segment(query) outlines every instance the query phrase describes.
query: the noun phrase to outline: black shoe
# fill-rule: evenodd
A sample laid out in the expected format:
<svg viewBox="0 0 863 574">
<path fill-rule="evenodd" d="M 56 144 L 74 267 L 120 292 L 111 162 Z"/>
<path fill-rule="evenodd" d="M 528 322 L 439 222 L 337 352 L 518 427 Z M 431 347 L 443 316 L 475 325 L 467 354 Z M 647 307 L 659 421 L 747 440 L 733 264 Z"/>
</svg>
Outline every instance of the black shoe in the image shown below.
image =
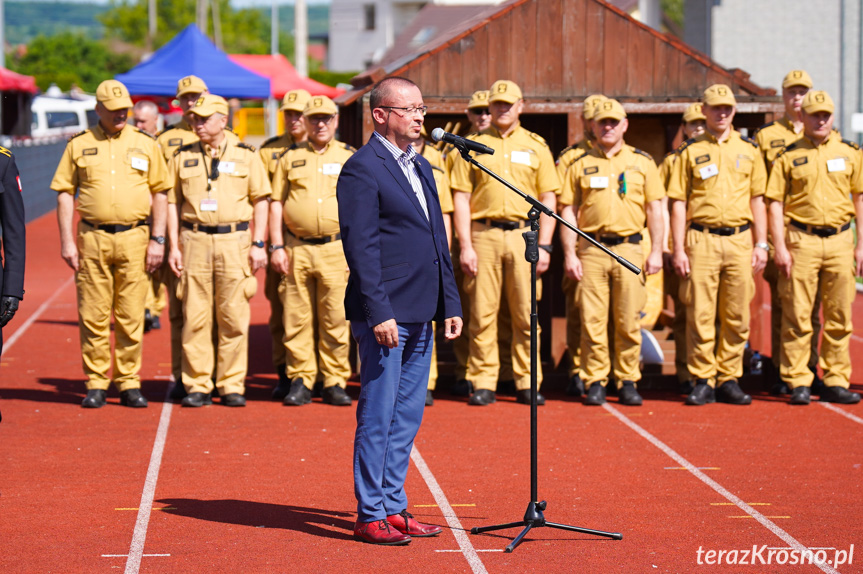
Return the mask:
<svg viewBox="0 0 863 574">
<path fill-rule="evenodd" d="M 87 391 L 87 395 L 83 400 L 81 406 L 84 408 L 100 408 L 106 404 L 106 399 L 107 391 L 99 389 L 92 389 Z"/>
<path fill-rule="evenodd" d="M 587 389 L 587 393 L 583 402 L 584 405 L 593 406 L 598 406 L 604 404 L 606 401 L 606 389 L 601 383 L 595 382 Z"/>
<path fill-rule="evenodd" d="M 531 404 L 531 390 L 529 389 L 522 390 L 516 391 L 516 399 L 518 403 L 525 404 Z M 545 404 L 545 397 L 537 391 L 537 405 L 539 406 Z"/>
<path fill-rule="evenodd" d="M 700 406 L 715 402 L 715 393 L 713 388 L 708 385 L 705 379 L 698 379 L 692 392 L 687 397 L 685 403 L 686 405 Z"/>
<path fill-rule="evenodd" d="M 283 405 L 294 406 L 302 406 L 311 402 L 311 390 L 305 387 L 301 378 L 297 378 L 291 383 L 290 390 L 283 400 Z"/>
<path fill-rule="evenodd" d="M 292 383 L 286 374 L 286 365 L 283 363 L 275 367 L 278 377 L 279 382 L 272 392 L 272 398 L 275 400 L 282 401 L 288 394 Z"/>
<path fill-rule="evenodd" d="M 496 402 L 496 397 L 493 391 L 485 389 L 480 389 L 473 392 L 467 404 L 478 406 L 485 406 Z"/>
<path fill-rule="evenodd" d="M 789 386 L 784 382 L 780 380 L 772 385 L 770 390 L 770 394 L 778 396 L 788 395 L 792 392 Z"/>
<path fill-rule="evenodd" d="M 579 397 L 583 396 L 585 391 L 584 384 L 580 377 L 578 373 L 575 373 L 570 379 L 567 387 L 565 392 L 566 396 Z"/>
<path fill-rule="evenodd" d="M 811 394 L 822 395 L 827 387 L 826 386 L 821 378 L 815 372 L 813 381 L 811 385 Z"/>
<path fill-rule="evenodd" d="M 694 390 L 695 384 L 691 379 L 687 380 L 687 381 L 679 383 L 679 393 L 685 395 L 689 395 Z"/>
<path fill-rule="evenodd" d="M 323 392 L 323 381 L 316 381 L 313 386 L 311 392 L 311 398 L 322 398 Z"/>
<path fill-rule="evenodd" d="M 725 403 L 739 405 L 747 405 L 751 404 L 752 400 L 751 396 L 743 392 L 736 380 L 732 379 L 720 385 L 716 391 L 716 400 Z"/>
<path fill-rule="evenodd" d="M 207 405 L 212 405 L 212 399 L 210 393 L 194 392 L 188 394 L 184 399 L 183 397 L 181 404 L 185 407 L 193 407 L 195 408 Z"/>
<path fill-rule="evenodd" d="M 498 380 L 497 391 L 498 394 L 509 395 L 513 395 L 517 393 L 514 379 Z"/>
<path fill-rule="evenodd" d="M 341 386 L 337 385 L 324 388 L 322 391 L 322 399 L 325 404 L 330 404 L 336 406 L 348 406 L 352 404 L 352 399 Z"/>
<path fill-rule="evenodd" d="M 425 402 L 425 406 L 433 406 L 434 402 L 434 400 L 432 390 L 428 389 L 427 390 Z"/>
<path fill-rule="evenodd" d="M 637 390 L 633 381 L 625 380 L 622 382 L 622 386 L 618 391 L 618 399 L 620 404 L 631 406 L 640 406 L 643 404 L 643 400 Z"/>
<path fill-rule="evenodd" d="M 184 386 L 181 381 L 181 378 L 176 380 L 176 381 L 169 395 L 170 398 L 178 401 L 186 397 L 188 394 Z"/>
<path fill-rule="evenodd" d="M 469 397 L 473 392 L 473 386 L 471 382 L 465 379 L 458 379 L 454 384 L 450 391 L 452 395 L 457 396 L 462 396 Z"/>
<path fill-rule="evenodd" d="M 127 406 L 133 408 L 146 408 L 148 405 L 148 401 L 141 393 L 140 389 L 135 388 L 120 392 L 120 404 L 123 406 Z"/>
<path fill-rule="evenodd" d="M 810 387 L 806 386 L 795 387 L 791 395 L 790 404 L 795 405 L 806 405 L 810 404 L 811 396 L 811 391 Z"/>
<path fill-rule="evenodd" d="M 151 329 L 154 330 L 159 330 L 161 329 L 160 318 L 159 316 L 153 316 L 152 320 Z"/>
<path fill-rule="evenodd" d="M 824 390 L 820 395 L 820 401 L 843 404 L 855 404 L 861 401 L 861 395 L 850 391 L 844 387 L 834 386 L 825 386 Z"/>
<path fill-rule="evenodd" d="M 145 309 L 144 326 L 144 333 L 149 332 L 153 327 L 153 317 L 149 309 Z"/>
<path fill-rule="evenodd" d="M 221 397 L 220 402 L 221 405 L 231 407 L 246 407 L 246 401 L 245 397 L 241 394 L 237 393 L 228 393 Z"/>
</svg>

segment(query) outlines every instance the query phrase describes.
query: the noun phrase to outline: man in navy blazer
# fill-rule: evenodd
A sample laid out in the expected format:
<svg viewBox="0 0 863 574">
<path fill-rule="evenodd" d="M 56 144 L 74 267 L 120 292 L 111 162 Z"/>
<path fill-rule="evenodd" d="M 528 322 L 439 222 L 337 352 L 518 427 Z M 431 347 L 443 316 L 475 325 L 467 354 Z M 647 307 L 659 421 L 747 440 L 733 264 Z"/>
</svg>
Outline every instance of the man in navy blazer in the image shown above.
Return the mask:
<svg viewBox="0 0 863 574">
<path fill-rule="evenodd" d="M 404 488 L 412 446 L 422 419 L 434 335 L 431 320 L 444 321 L 446 339 L 458 338 L 462 328 L 461 307 L 454 276 L 439 201 L 430 164 L 413 150 L 411 143 L 420 137 L 426 109 L 419 88 L 408 79 L 394 77 L 381 80 L 370 93 L 370 105 L 375 131 L 369 141 L 343 165 L 337 187 L 339 218 L 343 245 L 350 273 L 345 299 L 346 316 L 359 349 L 361 383 L 354 448 L 354 481 L 359 513 L 353 536 L 368 543 L 395 545 L 409 543 L 412 537 L 434 536 L 442 532 L 439 526 L 419 524 L 407 511 L 407 499 Z"/>
</svg>

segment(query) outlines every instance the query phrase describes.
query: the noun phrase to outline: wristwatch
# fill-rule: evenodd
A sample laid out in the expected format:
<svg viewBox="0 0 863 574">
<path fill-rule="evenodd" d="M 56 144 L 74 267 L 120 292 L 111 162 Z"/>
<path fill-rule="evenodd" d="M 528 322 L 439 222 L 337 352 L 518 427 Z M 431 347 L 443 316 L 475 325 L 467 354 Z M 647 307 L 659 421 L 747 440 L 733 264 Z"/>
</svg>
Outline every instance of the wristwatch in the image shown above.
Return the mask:
<svg viewBox="0 0 863 574">
<path fill-rule="evenodd" d="M 282 249 L 286 248 L 285 247 L 284 245 L 275 245 L 275 244 L 269 246 L 268 250 L 271 254 L 277 250 Z"/>
<path fill-rule="evenodd" d="M 263 240 L 259 240 L 257 241 L 252 241 L 251 244 L 252 246 L 260 248 L 264 248 L 265 247 L 265 243 Z"/>
<path fill-rule="evenodd" d="M 537 246 L 541 249 L 542 249 L 548 253 L 551 254 L 553 250 L 553 246 L 552 244 L 542 245 L 542 244 Z"/>
<path fill-rule="evenodd" d="M 765 242 L 757 242 L 759 243 L 755 243 L 754 247 L 764 249 L 765 251 L 769 251 L 769 244 Z"/>
<path fill-rule="evenodd" d="M 156 242 L 160 245 L 164 245 L 166 242 L 166 237 L 162 235 L 158 236 L 150 236 L 150 240 Z"/>
</svg>

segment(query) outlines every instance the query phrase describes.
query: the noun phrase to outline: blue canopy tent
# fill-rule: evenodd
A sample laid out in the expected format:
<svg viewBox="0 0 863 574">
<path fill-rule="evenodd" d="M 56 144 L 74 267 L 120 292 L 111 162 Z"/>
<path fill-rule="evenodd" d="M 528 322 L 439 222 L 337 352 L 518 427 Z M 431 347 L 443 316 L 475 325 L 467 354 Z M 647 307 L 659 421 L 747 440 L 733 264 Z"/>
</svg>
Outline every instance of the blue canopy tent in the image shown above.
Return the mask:
<svg viewBox="0 0 863 574">
<path fill-rule="evenodd" d="M 211 92 L 226 98 L 263 99 L 270 97 L 270 80 L 234 63 L 193 25 L 189 25 L 168 43 L 154 53 L 151 58 L 124 74 L 117 75 L 116 79 L 126 85 L 132 95 L 166 96 L 173 97 L 176 93 L 178 80 L 188 75 L 195 75 L 203 79 Z"/>
</svg>

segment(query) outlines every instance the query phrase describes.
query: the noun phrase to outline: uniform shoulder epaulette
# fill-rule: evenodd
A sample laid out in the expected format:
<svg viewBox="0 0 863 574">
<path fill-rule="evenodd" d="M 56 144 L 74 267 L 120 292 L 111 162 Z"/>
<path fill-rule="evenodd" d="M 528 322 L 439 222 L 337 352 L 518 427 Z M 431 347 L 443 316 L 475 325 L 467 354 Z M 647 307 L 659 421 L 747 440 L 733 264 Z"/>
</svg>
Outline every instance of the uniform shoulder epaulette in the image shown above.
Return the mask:
<svg viewBox="0 0 863 574">
<path fill-rule="evenodd" d="M 653 161 L 653 157 L 648 153 L 644 151 L 637 148 L 633 148 L 634 152 L 643 156 Z"/>
<path fill-rule="evenodd" d="M 581 153 L 576 156 L 569 164 L 567 167 L 568 167 L 572 165 L 589 154 L 587 150 L 581 150 Z"/>
<path fill-rule="evenodd" d="M 250 151 L 255 152 L 256 148 L 252 145 L 243 142 L 239 142 L 236 147 L 238 147 L 250 150 Z"/>
<path fill-rule="evenodd" d="M 799 142 L 795 142 L 783 147 L 777 154 L 773 162 L 775 162 L 783 155 L 787 152 L 793 150 L 797 148 Z"/>
<path fill-rule="evenodd" d="M 352 152 L 356 152 L 358 150 L 349 144 L 345 143 L 344 146 L 345 149 Z"/>
<path fill-rule="evenodd" d="M 175 155 L 180 152 L 183 151 L 190 151 L 194 146 L 194 145 L 199 142 L 192 142 L 181 146 L 176 150 Z"/>
<path fill-rule="evenodd" d="M 532 138 L 544 145 L 548 145 L 545 139 L 541 136 L 533 132 L 528 132 Z"/>
<path fill-rule="evenodd" d="M 11 158 L 12 154 L 10 150 L 4 147 L 0 146 L 0 154 Z"/>
<path fill-rule="evenodd" d="M 693 144 L 696 140 L 695 138 L 690 138 L 681 143 L 681 144 L 674 152 L 674 153 L 679 154 L 686 149 L 689 145 Z"/>
<path fill-rule="evenodd" d="M 565 148 L 558 154 L 558 158 L 562 157 L 565 154 L 577 148 L 579 144 L 573 144 Z"/>
<path fill-rule="evenodd" d="M 585 151 L 579 155 L 571 162 L 570 163 L 568 167 L 570 167 L 576 164 L 576 163 L 589 156 L 589 152 Z"/>
<path fill-rule="evenodd" d="M 750 144 L 754 147 L 758 148 L 758 145 L 756 141 L 746 136 L 740 135 L 741 140 L 742 140 Z"/>
<path fill-rule="evenodd" d="M 842 139 L 841 142 L 849 146 L 853 149 L 858 150 L 860 149 L 860 145 L 850 140 Z"/>
<path fill-rule="evenodd" d="M 139 128 L 136 128 L 137 131 L 142 134 L 154 140 L 158 139 L 153 135 Z"/>
<path fill-rule="evenodd" d="M 757 136 L 757 135 L 760 131 L 764 129 L 772 126 L 776 124 L 778 120 L 775 120 L 763 125 L 753 132 L 753 136 Z"/>
<path fill-rule="evenodd" d="M 266 146 L 279 140 L 281 137 L 280 135 L 276 135 L 265 140 L 261 146 L 261 148 L 265 148 Z"/>
<path fill-rule="evenodd" d="M 73 135 L 69 138 L 69 142 L 70 141 L 85 134 L 89 130 L 84 130 Z"/>
<path fill-rule="evenodd" d="M 675 156 L 677 152 L 676 151 L 673 151 L 666 153 L 664 157 L 663 156 L 663 161 L 667 159 L 672 156 Z"/>
<path fill-rule="evenodd" d="M 282 157 L 288 152 L 295 149 L 298 149 L 299 147 L 298 143 L 294 142 L 290 146 L 286 148 L 280 153 L 279 158 L 279 159 Z"/>
<path fill-rule="evenodd" d="M 430 165 L 433 170 L 437 170 L 443 173 L 445 173 L 445 171 L 443 168 L 436 165 L 430 164 Z"/>
</svg>

